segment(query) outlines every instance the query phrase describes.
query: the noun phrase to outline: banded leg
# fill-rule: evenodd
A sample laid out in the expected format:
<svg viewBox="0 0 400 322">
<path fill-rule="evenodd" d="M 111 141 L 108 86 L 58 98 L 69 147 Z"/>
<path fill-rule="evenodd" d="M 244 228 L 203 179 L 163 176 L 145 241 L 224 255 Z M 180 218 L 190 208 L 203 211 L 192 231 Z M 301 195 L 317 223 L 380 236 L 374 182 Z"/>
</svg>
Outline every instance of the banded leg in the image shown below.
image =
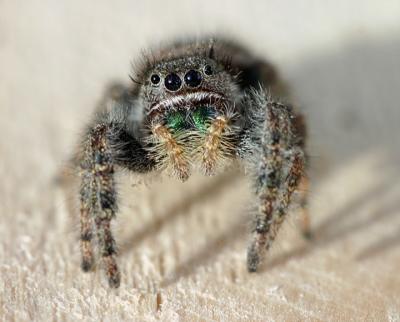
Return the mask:
<svg viewBox="0 0 400 322">
<path fill-rule="evenodd" d="M 94 265 L 94 260 L 92 243 L 93 233 L 93 221 L 90 213 L 92 208 L 91 201 L 92 203 L 91 188 L 92 182 L 87 178 L 83 178 L 81 187 L 80 196 L 80 223 L 81 229 L 80 234 L 81 262 L 81 266 L 82 270 L 86 272 L 92 270 Z"/>
<path fill-rule="evenodd" d="M 297 187 L 302 176 L 303 162 L 303 155 L 302 151 L 296 151 L 291 159 L 287 160 L 291 165 L 290 169 L 284 183 L 281 188 L 282 192 L 279 194 L 276 205 L 276 212 L 275 210 L 270 223 L 270 231 L 266 237 L 266 251 L 270 248 L 277 235 L 278 231 L 286 216 L 289 205 L 294 191 Z"/>
<path fill-rule="evenodd" d="M 253 239 L 249 247 L 247 255 L 247 264 L 249 272 L 255 272 L 260 261 L 262 253 L 266 246 L 268 234 L 271 227 L 273 212 L 278 193 L 278 188 L 280 184 L 282 168 L 282 158 L 280 154 L 280 146 L 279 144 L 281 135 L 278 116 L 275 110 L 267 106 L 266 117 L 264 128 L 265 133 L 260 140 L 262 154 L 256 180 L 256 189 L 259 201 L 259 206 L 255 221 L 255 226 Z"/>
<path fill-rule="evenodd" d="M 102 260 L 106 270 L 106 275 L 108 279 L 110 286 L 115 288 L 119 287 L 120 281 L 120 275 L 116 261 L 115 257 L 116 253 L 116 246 L 115 241 L 112 235 L 110 227 L 110 219 L 113 217 L 107 216 L 101 217 L 97 217 L 95 221 L 96 221 L 97 234 Z"/>
<path fill-rule="evenodd" d="M 283 221 L 284 221 L 293 191 L 297 188 L 302 174 L 304 163 L 304 158 L 302 150 L 297 146 L 295 146 L 295 135 L 292 123 L 293 118 L 290 108 L 280 104 L 268 102 L 266 107 L 264 128 L 263 133 L 259 142 L 260 146 L 261 156 L 257 171 L 258 175 L 256 182 L 256 189 L 259 201 L 258 214 L 257 212 L 253 239 L 248 250 L 247 265 L 250 272 L 256 271 L 259 263 L 265 251 L 270 248 Z"/>
<path fill-rule="evenodd" d="M 120 276 L 115 259 L 116 251 L 115 242 L 110 229 L 110 221 L 115 217 L 116 209 L 116 197 L 114 177 L 114 169 L 107 137 L 111 129 L 105 124 L 99 124 L 92 129 L 89 134 L 89 139 L 84 154 L 84 162 L 82 163 L 83 175 L 83 182 L 81 192 L 82 207 L 81 218 L 81 226 L 82 232 L 88 232 L 88 234 L 82 234 L 84 247 L 82 247 L 82 268 L 91 267 L 88 263 L 93 263 L 93 258 L 91 250 L 87 251 L 87 247 L 92 237 L 91 230 L 87 227 L 91 227 L 91 218 L 94 218 L 101 257 L 105 267 L 110 286 L 114 287 L 118 287 L 120 282 Z"/>
</svg>

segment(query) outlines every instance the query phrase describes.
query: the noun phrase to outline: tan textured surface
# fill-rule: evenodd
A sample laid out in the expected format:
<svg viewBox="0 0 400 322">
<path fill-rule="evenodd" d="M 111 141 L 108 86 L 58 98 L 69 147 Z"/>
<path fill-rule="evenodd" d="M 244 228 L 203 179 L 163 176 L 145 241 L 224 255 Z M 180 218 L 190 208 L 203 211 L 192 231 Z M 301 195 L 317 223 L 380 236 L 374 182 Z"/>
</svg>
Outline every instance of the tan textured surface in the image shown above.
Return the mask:
<svg viewBox="0 0 400 322">
<path fill-rule="evenodd" d="M 180 5 L 166 0 L 159 8 L 151 1 L 119 1 L 110 6 L 108 1 L 56 1 L 2 1 L 0 7 L 0 320 L 13 321 L 87 320 L 194 321 L 400 321 L 400 218 L 399 87 L 400 15 L 399 1 L 358 1 L 308 2 L 223 1 L 184 2 Z M 149 186 L 137 186 L 135 178 L 121 177 L 121 214 L 114 225 L 121 251 L 120 262 L 123 278 L 119 291 L 109 290 L 100 271 L 89 275 L 80 272 L 76 221 L 68 215 L 65 198 L 53 179 L 76 139 L 76 134 L 91 111 L 105 84 L 112 79 L 126 80 L 130 61 L 147 43 L 185 32 L 228 30 L 261 54 L 266 54 L 277 63 L 309 118 L 311 139 L 312 171 L 311 211 L 317 240 L 308 244 L 298 233 L 295 211 L 285 225 L 268 260 L 258 274 L 249 275 L 245 269 L 245 252 L 249 217 L 244 213 L 251 198 L 245 179 L 237 177 L 194 178 L 184 185 L 168 180 Z"/>
</svg>

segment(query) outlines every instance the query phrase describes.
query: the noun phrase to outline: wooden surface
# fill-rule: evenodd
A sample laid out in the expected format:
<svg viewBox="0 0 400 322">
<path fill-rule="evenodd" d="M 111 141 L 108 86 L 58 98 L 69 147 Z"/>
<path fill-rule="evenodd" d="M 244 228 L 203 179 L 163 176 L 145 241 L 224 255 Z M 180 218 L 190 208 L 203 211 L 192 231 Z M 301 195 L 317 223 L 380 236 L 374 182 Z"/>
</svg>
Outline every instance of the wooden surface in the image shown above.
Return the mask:
<svg viewBox="0 0 400 322">
<path fill-rule="evenodd" d="M 400 321 L 400 217 L 399 86 L 400 16 L 398 1 L 363 1 L 324 3 L 243 1 L 229 3 L 210 1 L 177 4 L 119 1 L 110 7 L 109 2 L 49 1 L 31 2 L 1 1 L 0 9 L 0 321 L 101 321 Z M 110 290 L 101 271 L 86 275 L 80 271 L 76 213 L 70 214 L 67 207 L 74 201 L 66 197 L 54 180 L 77 139 L 77 135 L 108 82 L 115 79 L 126 81 L 132 58 L 149 43 L 184 33 L 210 31 L 222 28 L 243 41 L 261 55 L 266 55 L 275 61 L 293 90 L 296 101 L 306 113 L 310 128 L 311 175 L 312 180 L 310 210 L 315 239 L 309 243 L 300 236 L 296 208 L 292 212 L 266 261 L 258 274 L 247 274 L 245 260 L 252 198 L 246 178 L 231 173 L 215 178 L 194 177 L 183 185 L 171 179 L 155 180 L 140 185 L 142 179 L 119 174 L 121 210 L 114 227 L 120 249 L 119 261 L 122 273 L 120 290 Z"/>
</svg>

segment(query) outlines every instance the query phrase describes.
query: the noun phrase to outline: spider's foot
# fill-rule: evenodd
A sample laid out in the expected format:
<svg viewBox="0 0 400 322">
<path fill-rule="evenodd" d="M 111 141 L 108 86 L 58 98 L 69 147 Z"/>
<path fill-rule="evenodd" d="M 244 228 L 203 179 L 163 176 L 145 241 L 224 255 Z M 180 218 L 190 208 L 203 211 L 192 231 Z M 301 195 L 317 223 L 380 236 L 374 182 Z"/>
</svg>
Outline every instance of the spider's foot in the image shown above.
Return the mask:
<svg viewBox="0 0 400 322">
<path fill-rule="evenodd" d="M 93 257 L 89 258 L 86 258 L 82 259 L 81 264 L 81 268 L 84 272 L 88 272 L 93 270 L 94 266 L 94 262 Z"/>
<path fill-rule="evenodd" d="M 110 287 L 114 288 L 118 288 L 120 285 L 120 273 L 117 265 L 115 259 L 111 256 L 109 256 L 104 258 L 104 259 L 106 266 L 106 273 Z"/>
<path fill-rule="evenodd" d="M 120 274 L 118 270 L 114 275 L 108 277 L 108 282 L 110 287 L 113 288 L 118 288 L 120 285 Z"/>
<path fill-rule="evenodd" d="M 259 251 L 255 245 L 251 245 L 248 250 L 247 255 L 247 266 L 248 272 L 256 272 L 259 264 L 260 262 L 260 255 Z"/>
</svg>

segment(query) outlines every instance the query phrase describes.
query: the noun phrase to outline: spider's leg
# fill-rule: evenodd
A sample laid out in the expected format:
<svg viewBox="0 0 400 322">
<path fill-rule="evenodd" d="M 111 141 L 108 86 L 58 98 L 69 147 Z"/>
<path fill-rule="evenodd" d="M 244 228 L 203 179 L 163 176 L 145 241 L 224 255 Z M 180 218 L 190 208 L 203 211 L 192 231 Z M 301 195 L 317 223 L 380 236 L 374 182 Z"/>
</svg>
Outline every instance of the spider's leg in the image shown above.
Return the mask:
<svg viewBox="0 0 400 322">
<path fill-rule="evenodd" d="M 260 261 L 261 256 L 264 249 L 269 247 L 272 232 L 271 228 L 273 224 L 273 215 L 274 207 L 277 201 L 282 173 L 282 153 L 280 145 L 280 135 L 279 118 L 275 109 L 271 108 L 271 105 L 267 105 L 266 116 L 266 123 L 263 127 L 264 132 L 261 137 L 260 144 L 260 148 L 261 154 L 258 166 L 256 170 L 256 189 L 258 200 L 258 207 L 255 221 L 255 225 L 253 239 L 248 249 L 247 260 L 248 271 L 256 271 L 258 265 Z"/>
<path fill-rule="evenodd" d="M 303 168 L 303 152 L 295 148 L 291 157 L 287 161 L 289 166 L 289 170 L 287 176 L 285 176 L 283 184 L 282 183 L 280 187 L 281 193 L 279 193 L 276 202 L 276 209 L 274 209 L 272 218 L 269 223 L 269 232 L 266 237 L 265 249 L 268 250 L 271 246 L 276 237 L 278 231 L 286 217 L 292 194 L 297 187 L 302 176 Z M 250 265 L 251 261 L 249 255 L 249 260 L 248 262 L 250 271 Z M 261 253 L 258 257 L 258 260 L 260 257 Z M 262 248 L 260 252 L 263 252 Z"/>
<path fill-rule="evenodd" d="M 113 214 L 105 212 L 103 216 L 96 217 L 95 221 L 96 223 L 98 240 L 103 263 L 105 265 L 106 273 L 109 283 L 110 287 L 119 287 L 120 281 L 120 275 L 116 261 L 115 257 L 116 253 L 116 245 L 110 227 L 110 222 Z"/>
<path fill-rule="evenodd" d="M 83 271 L 89 271 L 93 268 L 94 262 L 93 249 L 92 245 L 93 231 L 93 221 L 91 216 L 91 212 L 93 208 L 92 203 L 94 195 L 92 195 L 93 189 L 93 181 L 90 174 L 82 170 L 82 181 L 80 191 L 80 244 L 82 260 L 81 261 L 81 266 Z"/>
<path fill-rule="evenodd" d="M 117 209 L 114 176 L 114 167 L 110 147 L 108 143 L 109 132 L 111 129 L 107 124 L 98 124 L 89 131 L 87 144 L 86 144 L 82 166 L 81 207 L 81 236 L 82 266 L 84 270 L 90 269 L 93 263 L 93 256 L 90 243 L 92 238 L 92 226 L 91 219 L 94 218 L 101 257 L 105 267 L 110 286 L 114 287 L 118 287 L 120 282 L 120 276 L 115 259 L 116 251 L 116 245 L 110 229 L 110 220 L 115 217 L 116 207 Z"/>
<path fill-rule="evenodd" d="M 259 155 L 255 167 L 256 180 L 255 185 L 258 201 L 258 208 L 255 220 L 254 234 L 248 250 L 247 266 L 249 271 L 253 272 L 257 270 L 257 267 L 265 251 L 270 248 L 283 221 L 284 221 L 293 192 L 297 187 L 302 176 L 304 164 L 304 157 L 302 149 L 294 143 L 296 138 L 295 130 L 292 123 L 294 117 L 289 107 L 281 104 L 266 101 L 264 105 L 266 107 L 263 127 L 258 140 L 256 140 L 258 146 L 257 150 Z"/>
</svg>

